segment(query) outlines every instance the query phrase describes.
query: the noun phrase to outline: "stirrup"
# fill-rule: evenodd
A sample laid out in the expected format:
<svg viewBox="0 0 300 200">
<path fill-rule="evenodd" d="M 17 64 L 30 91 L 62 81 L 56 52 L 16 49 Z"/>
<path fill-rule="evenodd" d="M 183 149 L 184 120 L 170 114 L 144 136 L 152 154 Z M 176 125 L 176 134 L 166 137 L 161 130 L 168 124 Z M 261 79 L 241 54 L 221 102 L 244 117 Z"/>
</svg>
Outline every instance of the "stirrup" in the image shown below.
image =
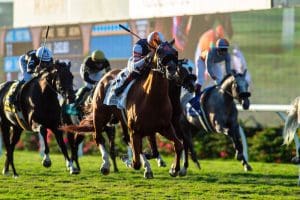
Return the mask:
<svg viewBox="0 0 300 200">
<path fill-rule="evenodd" d="M 187 115 L 193 117 L 197 117 L 201 116 L 201 112 L 199 109 L 199 111 L 194 108 L 190 103 L 187 103 L 186 107 L 186 111 Z"/>
</svg>

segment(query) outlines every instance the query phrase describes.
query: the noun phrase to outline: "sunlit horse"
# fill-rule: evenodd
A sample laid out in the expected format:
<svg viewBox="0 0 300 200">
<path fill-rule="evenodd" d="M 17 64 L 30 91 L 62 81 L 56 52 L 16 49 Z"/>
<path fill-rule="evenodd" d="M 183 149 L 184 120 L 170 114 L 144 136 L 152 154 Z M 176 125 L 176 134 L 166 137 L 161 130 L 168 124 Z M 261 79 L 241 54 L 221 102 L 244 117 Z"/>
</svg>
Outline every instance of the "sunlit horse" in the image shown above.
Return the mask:
<svg viewBox="0 0 300 200">
<path fill-rule="evenodd" d="M 236 151 L 237 159 L 241 161 L 245 171 L 252 170 L 251 166 L 248 163 L 243 154 L 243 147 L 240 139 L 238 117 L 238 113 L 234 99 L 243 105 L 243 109 L 248 109 L 250 104 L 249 98 L 251 93 L 248 90 L 248 84 L 245 78 L 246 71 L 242 74 L 238 74 L 233 71 L 233 75 L 228 75 L 221 81 L 220 85 L 214 86 L 208 90 L 204 91 L 200 99 L 202 110 L 204 114 L 204 118 L 200 119 L 196 118 L 191 118 L 187 117 L 186 112 L 183 119 L 182 124 L 184 130 L 187 137 L 192 138 L 191 127 L 192 124 L 198 130 L 203 129 L 203 124 L 208 132 L 222 133 L 229 136 L 231 138 L 234 147 Z M 183 174 L 185 169 L 186 168 L 182 168 Z"/>
<path fill-rule="evenodd" d="M 168 79 L 171 79 L 175 76 L 178 57 L 177 51 L 173 48 L 171 43 L 163 42 L 157 49 L 150 70 L 137 80 L 130 89 L 127 96 L 126 107 L 127 124 L 130 130 L 130 144 L 133 150 L 133 161 L 132 165 L 134 169 L 140 169 L 142 159 L 145 170 L 144 176 L 147 178 L 152 178 L 153 174 L 149 163 L 142 152 L 142 138 L 145 136 L 154 136 L 157 132 L 173 142 L 176 154 L 174 163 L 169 172 L 171 176 L 177 176 L 180 169 L 180 156 L 182 149 L 182 144 L 175 134 L 174 128 L 171 122 L 172 114 L 172 106 L 168 95 L 169 87 Z M 87 119 L 82 121 L 81 126 L 67 126 L 63 128 L 64 130 L 75 131 L 93 131 L 95 127 L 95 140 L 102 154 L 103 163 L 100 170 L 104 174 L 108 174 L 110 166 L 108 156 L 104 146 L 104 139 L 101 133 L 104 126 L 110 119 L 113 112 L 117 116 L 121 116 L 120 111 L 114 106 L 108 106 L 102 103 L 105 97 L 105 90 L 110 82 L 111 77 L 115 76 L 113 71 L 108 73 L 102 78 L 97 87 L 93 97 L 93 112 Z"/>
<path fill-rule="evenodd" d="M 197 159 L 195 150 L 194 150 L 192 142 L 192 138 L 185 134 L 185 130 L 182 130 L 182 125 L 181 127 L 180 119 L 183 114 L 180 100 L 182 88 L 184 88 L 188 91 L 192 93 L 194 90 L 194 85 L 196 80 L 196 76 L 190 72 L 186 68 L 181 66 L 187 62 L 184 58 L 183 60 L 179 60 L 177 68 L 177 72 L 175 77 L 173 80 L 169 80 L 169 98 L 170 98 L 173 110 L 172 117 L 172 123 L 174 127 L 177 137 L 183 142 L 184 150 L 184 157 L 188 158 L 189 153 L 191 153 L 191 157 L 194 162 L 199 169 L 200 165 Z M 149 137 L 150 144 L 151 148 L 151 154 L 146 154 L 147 159 L 156 158 L 158 162 L 158 166 L 164 166 L 165 163 L 160 155 L 158 151 L 155 137 Z M 189 163 L 188 159 L 184 159 L 183 167 L 179 174 L 181 176 L 186 175 L 186 171 L 182 169 L 188 168 Z"/>
<path fill-rule="evenodd" d="M 63 63 L 56 62 L 41 71 L 39 75 L 28 82 L 19 90 L 18 101 L 21 112 L 16 112 L 15 108 L 8 100 L 9 98 L 7 94 L 14 82 L 7 82 L 0 85 L 0 99 L 2 100 L 0 103 L 0 115 L 1 119 L 0 124 L 3 136 L 3 140 L 6 148 L 6 157 L 3 174 L 8 174 L 9 170 L 9 165 L 11 165 L 14 177 L 18 177 L 13 160 L 13 153 L 16 145 L 20 138 L 21 132 L 24 130 L 41 133 L 43 137 L 45 145 L 43 164 L 46 168 L 51 166 L 51 161 L 49 155 L 49 148 L 47 144 L 47 129 L 50 129 L 55 135 L 57 141 L 66 161 L 67 167 L 72 168 L 68 154 L 62 135 L 62 131 L 58 130 L 61 119 L 61 108 L 58 99 L 57 92 L 72 102 L 74 98 L 73 83 L 73 76 L 70 71 L 70 67 Z"/>
</svg>

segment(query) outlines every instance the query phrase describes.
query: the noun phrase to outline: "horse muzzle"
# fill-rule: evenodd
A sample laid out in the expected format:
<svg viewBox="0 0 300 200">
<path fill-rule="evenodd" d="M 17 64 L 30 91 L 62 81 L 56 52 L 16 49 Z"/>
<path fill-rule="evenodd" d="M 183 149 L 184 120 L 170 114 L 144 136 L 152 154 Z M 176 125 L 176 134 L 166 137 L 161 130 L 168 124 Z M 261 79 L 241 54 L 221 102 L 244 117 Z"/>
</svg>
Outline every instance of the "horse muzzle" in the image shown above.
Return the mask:
<svg viewBox="0 0 300 200">
<path fill-rule="evenodd" d="M 240 93 L 239 94 L 239 98 L 241 99 L 248 98 L 252 95 L 251 94 L 250 92 L 242 92 Z"/>
</svg>

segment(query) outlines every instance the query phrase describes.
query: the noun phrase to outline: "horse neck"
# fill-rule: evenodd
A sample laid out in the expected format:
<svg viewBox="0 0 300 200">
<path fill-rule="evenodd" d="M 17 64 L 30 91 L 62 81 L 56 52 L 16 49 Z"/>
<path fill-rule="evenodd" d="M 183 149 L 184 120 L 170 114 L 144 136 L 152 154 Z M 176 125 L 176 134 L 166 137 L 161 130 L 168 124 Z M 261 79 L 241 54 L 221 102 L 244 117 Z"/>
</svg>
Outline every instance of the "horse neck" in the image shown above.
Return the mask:
<svg viewBox="0 0 300 200">
<path fill-rule="evenodd" d="M 143 85 L 143 89 L 147 95 L 147 98 L 150 99 L 160 99 L 160 100 L 164 97 L 168 97 L 168 80 L 162 76 L 162 74 L 158 72 L 154 71 L 150 71 L 148 76 Z"/>
<path fill-rule="evenodd" d="M 56 98 L 57 97 L 57 93 L 55 87 L 54 81 L 53 78 L 51 78 L 47 80 L 47 76 L 45 74 L 43 74 L 40 79 L 39 81 L 39 85 L 41 89 L 43 97 L 44 96 L 48 96 L 46 97 L 52 96 Z M 50 75 L 49 75 L 48 76 L 52 76 Z"/>
<path fill-rule="evenodd" d="M 232 85 L 234 80 L 235 79 L 231 76 L 228 78 L 223 82 L 222 83 L 220 87 L 220 89 L 223 93 L 224 92 L 225 97 L 230 98 L 228 99 L 233 99 Z"/>
</svg>

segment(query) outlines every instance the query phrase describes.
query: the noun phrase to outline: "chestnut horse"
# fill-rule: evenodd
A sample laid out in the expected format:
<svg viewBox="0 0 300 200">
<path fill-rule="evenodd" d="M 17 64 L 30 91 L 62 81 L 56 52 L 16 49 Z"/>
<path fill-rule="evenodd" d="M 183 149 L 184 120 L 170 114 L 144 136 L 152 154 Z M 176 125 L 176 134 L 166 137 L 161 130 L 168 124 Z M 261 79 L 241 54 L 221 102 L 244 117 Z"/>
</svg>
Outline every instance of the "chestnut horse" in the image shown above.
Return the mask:
<svg viewBox="0 0 300 200">
<path fill-rule="evenodd" d="M 175 150 L 175 160 L 169 172 L 170 176 L 177 176 L 180 169 L 180 157 L 182 149 L 182 144 L 175 134 L 174 128 L 171 121 L 172 115 L 172 106 L 168 95 L 169 89 L 169 80 L 175 77 L 178 59 L 178 52 L 172 47 L 172 43 L 164 42 L 157 48 L 149 71 L 136 80 L 128 92 L 126 103 L 126 107 L 127 125 L 130 131 L 130 142 L 133 152 L 133 163 L 132 165 L 134 169 L 141 169 L 141 158 L 145 169 L 144 178 L 153 178 L 153 174 L 150 165 L 142 151 L 142 138 L 146 136 L 154 137 L 157 132 L 173 142 Z M 109 159 L 104 144 L 105 142 L 102 133 L 103 127 L 110 121 L 112 112 L 119 120 L 122 115 L 121 111 L 114 106 L 110 106 L 103 104 L 106 90 L 110 84 L 110 80 L 116 76 L 114 69 L 103 77 L 98 84 L 93 97 L 92 112 L 86 119 L 82 121 L 80 126 L 66 126 L 62 127 L 63 130 L 70 131 L 84 132 L 95 131 L 95 139 L 102 155 L 103 163 L 100 170 L 104 174 L 108 174 L 110 169 Z"/>
<path fill-rule="evenodd" d="M 15 147 L 20 138 L 21 132 L 24 130 L 41 133 L 43 137 L 45 145 L 43 164 L 46 168 L 51 166 L 51 161 L 49 155 L 49 148 L 47 144 L 47 129 L 50 129 L 55 135 L 58 144 L 62 152 L 67 163 L 67 167 L 72 168 L 72 164 L 69 158 L 66 146 L 63 140 L 62 133 L 58 128 L 60 126 L 61 116 L 61 108 L 58 99 L 57 93 L 60 94 L 71 102 L 74 100 L 73 80 L 73 76 L 70 71 L 70 67 L 63 63 L 56 62 L 41 71 L 39 75 L 28 82 L 24 84 L 18 96 L 18 102 L 20 111 L 17 111 L 13 105 L 7 100 L 9 99 L 8 94 L 14 82 L 6 82 L 0 85 L 0 116 L 1 118 L 0 125 L 6 150 L 6 156 L 5 165 L 3 170 L 3 174 L 8 174 L 9 170 L 9 165 L 11 165 L 14 177 L 18 177 L 13 160 L 13 155 Z"/>
</svg>

